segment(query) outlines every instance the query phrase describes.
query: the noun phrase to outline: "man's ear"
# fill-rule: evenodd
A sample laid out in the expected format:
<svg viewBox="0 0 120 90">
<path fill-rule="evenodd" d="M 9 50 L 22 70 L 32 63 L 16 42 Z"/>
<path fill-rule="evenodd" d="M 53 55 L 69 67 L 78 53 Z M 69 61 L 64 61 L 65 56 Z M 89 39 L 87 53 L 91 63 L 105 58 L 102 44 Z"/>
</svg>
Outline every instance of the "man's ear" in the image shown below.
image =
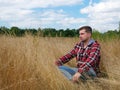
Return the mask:
<svg viewBox="0 0 120 90">
<path fill-rule="evenodd" d="M 91 33 L 88 33 L 89 37 L 91 37 Z"/>
</svg>

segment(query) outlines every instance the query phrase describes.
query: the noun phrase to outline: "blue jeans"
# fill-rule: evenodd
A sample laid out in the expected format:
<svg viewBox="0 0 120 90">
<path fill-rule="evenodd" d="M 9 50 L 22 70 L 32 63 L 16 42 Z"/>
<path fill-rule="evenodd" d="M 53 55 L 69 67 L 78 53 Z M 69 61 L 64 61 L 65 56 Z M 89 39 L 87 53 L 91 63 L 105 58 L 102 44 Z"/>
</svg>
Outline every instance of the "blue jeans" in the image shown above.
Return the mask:
<svg viewBox="0 0 120 90">
<path fill-rule="evenodd" d="M 66 77 L 70 80 L 72 80 L 73 75 L 77 72 L 78 72 L 78 68 L 73 68 L 66 66 L 59 66 L 60 71 L 66 76 L 64 77 Z M 90 68 L 89 71 L 88 71 L 83 74 L 81 74 L 80 79 L 85 80 L 92 78 L 90 79 L 92 79 L 97 76 L 96 75 L 96 74 L 94 70 L 92 69 L 94 68 Z M 88 79 L 88 77 L 89 77 L 89 78 Z"/>
</svg>

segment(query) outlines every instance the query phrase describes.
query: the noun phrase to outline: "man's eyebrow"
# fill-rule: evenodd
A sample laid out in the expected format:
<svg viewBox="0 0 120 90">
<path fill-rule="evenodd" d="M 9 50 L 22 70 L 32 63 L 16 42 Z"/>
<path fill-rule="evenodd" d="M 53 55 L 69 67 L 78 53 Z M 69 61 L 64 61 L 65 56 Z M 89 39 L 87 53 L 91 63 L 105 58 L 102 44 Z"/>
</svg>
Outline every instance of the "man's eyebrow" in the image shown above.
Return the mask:
<svg viewBox="0 0 120 90">
<path fill-rule="evenodd" d="M 81 34 L 85 34 L 83 33 L 78 33 Z"/>
</svg>

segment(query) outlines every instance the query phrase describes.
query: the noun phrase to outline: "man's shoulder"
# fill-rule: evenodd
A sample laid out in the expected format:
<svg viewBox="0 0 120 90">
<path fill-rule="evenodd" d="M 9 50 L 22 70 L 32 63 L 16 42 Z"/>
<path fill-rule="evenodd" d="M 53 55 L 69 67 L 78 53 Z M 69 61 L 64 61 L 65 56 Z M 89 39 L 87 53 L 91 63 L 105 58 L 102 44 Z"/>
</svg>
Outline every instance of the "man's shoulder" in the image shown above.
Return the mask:
<svg viewBox="0 0 120 90">
<path fill-rule="evenodd" d="M 101 47 L 100 46 L 100 44 L 96 39 L 92 45 L 93 46 Z"/>
</svg>

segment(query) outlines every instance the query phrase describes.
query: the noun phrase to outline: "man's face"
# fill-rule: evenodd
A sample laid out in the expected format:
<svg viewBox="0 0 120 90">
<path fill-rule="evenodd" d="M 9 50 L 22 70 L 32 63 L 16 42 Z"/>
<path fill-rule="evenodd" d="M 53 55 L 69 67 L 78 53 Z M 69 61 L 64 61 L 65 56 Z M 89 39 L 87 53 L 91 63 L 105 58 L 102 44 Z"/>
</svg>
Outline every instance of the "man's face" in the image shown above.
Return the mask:
<svg viewBox="0 0 120 90">
<path fill-rule="evenodd" d="M 79 36 L 80 40 L 84 42 L 84 41 L 88 40 L 91 36 L 91 34 L 85 31 L 87 30 L 83 29 L 79 31 Z"/>
</svg>

